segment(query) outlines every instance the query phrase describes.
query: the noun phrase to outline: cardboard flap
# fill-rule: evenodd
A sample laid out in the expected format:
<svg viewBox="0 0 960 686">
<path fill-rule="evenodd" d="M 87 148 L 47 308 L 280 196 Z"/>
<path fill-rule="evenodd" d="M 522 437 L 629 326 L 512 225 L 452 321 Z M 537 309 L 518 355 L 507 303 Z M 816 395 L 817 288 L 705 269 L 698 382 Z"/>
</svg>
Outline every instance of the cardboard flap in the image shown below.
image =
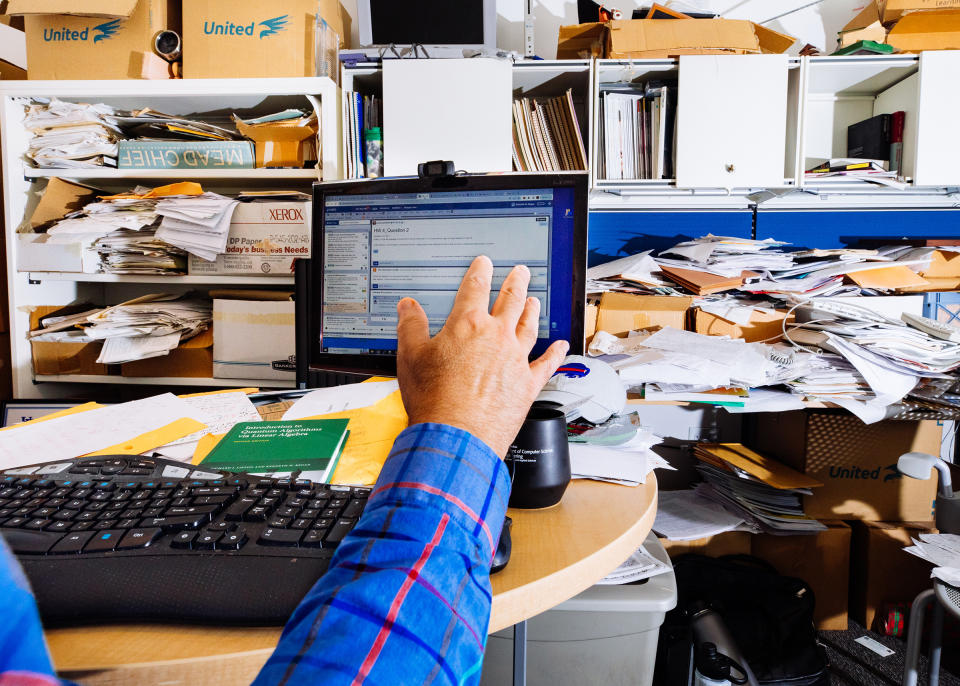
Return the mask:
<svg viewBox="0 0 960 686">
<path fill-rule="evenodd" d="M 59 14 L 79 16 L 118 17 L 129 17 L 133 12 L 139 0 L 85 0 L 81 3 L 74 0 L 8 0 L 5 14 L 12 15 L 42 15 Z"/>
<path fill-rule="evenodd" d="M 911 12 L 919 10 L 940 10 L 950 8 L 960 8 L 960 0 L 883 0 L 881 17 L 884 24 L 889 24 L 897 21 Z"/>
<path fill-rule="evenodd" d="M 558 59 L 574 59 L 584 57 L 602 57 L 607 28 L 606 24 L 598 22 L 592 22 L 583 24 L 562 26 L 559 29 L 557 55 Z"/>
<path fill-rule="evenodd" d="M 89 187 L 53 177 L 49 181 L 29 221 L 30 225 L 35 229 L 49 223 L 63 218 L 68 214 L 79 210 L 88 203 L 93 201 L 98 191 Z"/>
<path fill-rule="evenodd" d="M 609 44 L 614 52 L 631 51 L 639 52 L 678 49 L 721 49 L 760 52 L 760 45 L 753 23 L 745 20 L 705 19 L 652 19 L 648 20 L 620 20 L 609 22 Z"/>
<path fill-rule="evenodd" d="M 301 125 L 296 125 L 285 122 L 276 122 L 254 125 L 248 125 L 235 118 L 237 130 L 244 136 L 256 142 L 298 142 L 318 133 L 313 124 Z"/>
<path fill-rule="evenodd" d="M 891 39 L 895 37 L 903 37 L 909 34 L 933 34 L 954 32 L 960 29 L 960 9 L 946 9 L 942 10 L 920 11 L 907 12 L 888 33 Z M 928 49 L 938 49 L 932 45 Z M 922 39 L 924 37 L 919 35 L 915 37 Z"/>
<path fill-rule="evenodd" d="M 842 33 L 867 28 L 880 21 L 880 10 L 876 2 L 871 0 L 860 13 L 859 13 L 839 31 Z"/>
<path fill-rule="evenodd" d="M 701 459 L 719 465 L 723 463 L 734 466 L 766 484 L 778 489 L 810 488 L 823 486 L 823 483 L 778 461 L 760 454 L 739 443 L 725 443 L 721 444 L 698 444 L 696 448 L 697 456 Z"/>
<path fill-rule="evenodd" d="M 760 46 L 761 52 L 768 54 L 781 54 L 787 52 L 796 41 L 794 37 L 773 30 L 764 26 L 758 24 L 754 24 L 754 29 Z"/>
</svg>

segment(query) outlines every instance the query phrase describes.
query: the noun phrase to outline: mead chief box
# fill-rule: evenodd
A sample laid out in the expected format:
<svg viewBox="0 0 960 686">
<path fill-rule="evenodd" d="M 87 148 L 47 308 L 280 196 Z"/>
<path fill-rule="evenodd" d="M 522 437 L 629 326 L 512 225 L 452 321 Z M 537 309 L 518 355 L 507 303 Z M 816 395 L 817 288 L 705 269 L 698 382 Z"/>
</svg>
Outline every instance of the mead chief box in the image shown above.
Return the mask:
<svg viewBox="0 0 960 686">
<path fill-rule="evenodd" d="M 225 255 L 218 255 L 216 261 L 210 262 L 190 254 L 188 272 L 192 275 L 237 275 L 292 276 L 296 259 L 309 258 L 311 251 L 311 201 L 256 201 L 237 204 L 232 218 Z"/>
<path fill-rule="evenodd" d="M 286 0 L 280 3 L 270 3 L 252 0 L 189 0 L 183 4 L 183 73 L 185 78 L 220 78 L 299 77 L 316 75 L 316 13 L 340 37 L 340 45 L 345 48 L 350 35 L 350 18 L 338 0 Z"/>
<path fill-rule="evenodd" d="M 910 521 L 932 522 L 932 509 L 937 487 L 936 479 L 920 480 L 903 477 L 897 469 L 897 459 L 904 453 L 916 451 L 937 455 L 940 451 L 941 429 L 935 421 L 901 421 L 889 420 L 867 425 L 858 418 L 845 412 L 819 411 L 795 411 L 748 416 L 744 429 L 745 443 L 762 454 L 768 455 L 823 482 L 823 486 L 813 490 L 813 495 L 803 497 L 804 512 L 813 518 L 895 522 Z"/>
<path fill-rule="evenodd" d="M 179 30 L 180 2 L 174 0 L 30 0 L 8 0 L 6 14 L 24 16 L 27 47 L 28 79 L 114 79 L 139 78 L 142 68 L 143 54 L 151 52 L 155 35 L 164 29 Z"/>
</svg>

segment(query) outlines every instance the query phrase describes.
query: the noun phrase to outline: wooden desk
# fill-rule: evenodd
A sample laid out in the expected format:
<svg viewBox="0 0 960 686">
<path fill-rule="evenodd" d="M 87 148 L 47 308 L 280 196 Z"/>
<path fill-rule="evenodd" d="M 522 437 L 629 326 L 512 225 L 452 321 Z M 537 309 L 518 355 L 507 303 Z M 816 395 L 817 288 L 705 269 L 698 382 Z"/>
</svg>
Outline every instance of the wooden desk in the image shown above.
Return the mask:
<svg viewBox="0 0 960 686">
<path fill-rule="evenodd" d="M 615 568 L 641 545 L 652 525 L 656 508 L 656 481 L 652 472 L 647 484 L 634 488 L 588 481 L 573 481 L 559 506 L 541 511 L 511 510 L 513 551 L 506 570 L 492 577 L 494 597 L 489 631 L 498 631 L 547 610 L 583 591 Z M 223 628 L 182 626 L 133 625 L 55 629 L 46 633 L 55 666 L 63 677 L 94 686 L 161 686 L 222 686 L 249 683 L 271 653 L 280 635 L 281 628 Z"/>
</svg>

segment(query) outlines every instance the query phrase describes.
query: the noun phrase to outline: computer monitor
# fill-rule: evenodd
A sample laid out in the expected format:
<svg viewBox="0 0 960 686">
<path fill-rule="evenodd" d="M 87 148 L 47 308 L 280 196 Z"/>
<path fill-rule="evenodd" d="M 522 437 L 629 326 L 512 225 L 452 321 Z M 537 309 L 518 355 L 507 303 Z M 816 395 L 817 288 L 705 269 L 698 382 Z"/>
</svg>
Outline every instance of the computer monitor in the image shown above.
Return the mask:
<svg viewBox="0 0 960 686">
<path fill-rule="evenodd" d="M 496 0 L 410 0 L 403 2 L 396 0 L 357 0 L 360 46 L 398 46 L 423 45 L 429 52 L 430 48 L 450 48 L 482 51 L 491 53 L 496 51 L 496 29 L 497 21 Z"/>
<path fill-rule="evenodd" d="M 298 378 L 306 383 L 311 371 L 394 374 L 396 370 L 397 326 L 396 304 L 407 295 L 419 301 L 428 315 L 431 334 L 435 334 L 444 324 L 465 271 L 475 257 L 484 253 L 494 262 L 493 302 L 506 275 L 516 264 L 526 264 L 532 273 L 529 293 L 542 301 L 538 340 L 532 354 L 540 355 L 554 339 L 569 340 L 572 353 L 583 351 L 584 324 L 587 205 L 587 175 L 582 173 L 485 175 L 324 183 L 314 185 L 313 228 L 313 258 L 298 271 L 300 346 L 298 350 Z"/>
</svg>

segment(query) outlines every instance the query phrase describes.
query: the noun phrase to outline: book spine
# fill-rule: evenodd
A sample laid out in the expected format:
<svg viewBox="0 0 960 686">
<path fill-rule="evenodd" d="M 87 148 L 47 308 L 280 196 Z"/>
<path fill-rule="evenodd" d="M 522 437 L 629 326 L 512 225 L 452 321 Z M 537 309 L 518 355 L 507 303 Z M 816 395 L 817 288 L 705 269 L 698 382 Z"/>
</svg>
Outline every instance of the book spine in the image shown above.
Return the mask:
<svg viewBox="0 0 960 686">
<path fill-rule="evenodd" d="M 254 169 L 253 143 L 247 141 L 148 141 L 127 140 L 118 142 L 118 169 Z"/>
</svg>

